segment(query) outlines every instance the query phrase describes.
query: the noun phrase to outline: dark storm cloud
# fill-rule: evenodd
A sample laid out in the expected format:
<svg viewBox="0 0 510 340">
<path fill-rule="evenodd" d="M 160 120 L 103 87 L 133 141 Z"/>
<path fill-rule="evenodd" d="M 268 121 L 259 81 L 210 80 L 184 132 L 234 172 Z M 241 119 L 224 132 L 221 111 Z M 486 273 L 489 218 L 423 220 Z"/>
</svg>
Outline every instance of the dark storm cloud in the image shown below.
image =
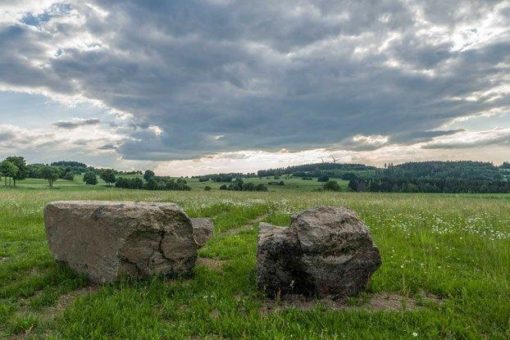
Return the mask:
<svg viewBox="0 0 510 340">
<path fill-rule="evenodd" d="M 77 128 L 81 126 L 85 126 L 96 125 L 100 123 L 100 119 L 92 118 L 94 119 L 84 119 L 69 121 L 61 121 L 53 123 L 53 126 L 64 129 L 73 129 Z"/>
<path fill-rule="evenodd" d="M 112 144 L 106 144 L 101 146 L 100 145 L 99 150 L 116 150 L 116 146 L 115 146 Z"/>
<path fill-rule="evenodd" d="M 203 1 L 105 1 L 93 1 L 93 7 L 74 2 L 55 16 L 39 14 L 38 19 L 0 27 L 0 81 L 7 85 L 45 90 L 64 95 L 79 95 L 99 101 L 112 108 L 132 114 L 131 123 L 115 129 L 131 136 L 116 149 L 127 159 L 157 160 L 190 158 L 214 152 L 250 149 L 277 150 L 281 148 L 292 150 L 339 145 L 356 150 L 375 149 L 387 143 L 362 144 L 350 142 L 354 136 L 388 136 L 388 143 L 417 143 L 455 132 L 433 130 L 454 119 L 510 105 L 508 96 L 493 97 L 485 93 L 506 83 L 510 65 L 510 42 L 508 31 L 490 39 L 478 39 L 477 35 L 496 36 L 480 30 L 479 21 L 494 18 L 489 27 L 504 28 L 510 24 L 509 13 L 502 2 L 443 1 L 439 2 L 351 1 L 289 1 L 267 2 L 215 0 Z M 77 13 L 75 20 L 57 21 Z M 480 97 L 475 101 L 465 99 L 475 93 Z"/>
<path fill-rule="evenodd" d="M 415 131 L 396 134 L 392 136 L 391 141 L 395 143 L 410 143 L 427 142 L 431 141 L 434 137 L 448 136 L 456 134 L 465 131 L 464 129 L 456 129 L 452 130 L 446 130 L 424 131 Z"/>
</svg>

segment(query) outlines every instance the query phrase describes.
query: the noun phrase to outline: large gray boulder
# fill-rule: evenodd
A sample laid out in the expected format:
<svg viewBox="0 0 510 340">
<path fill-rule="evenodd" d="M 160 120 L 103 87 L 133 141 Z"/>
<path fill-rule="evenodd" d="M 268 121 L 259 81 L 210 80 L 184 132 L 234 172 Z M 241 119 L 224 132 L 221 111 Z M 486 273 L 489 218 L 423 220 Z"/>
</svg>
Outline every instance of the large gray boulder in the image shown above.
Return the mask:
<svg viewBox="0 0 510 340">
<path fill-rule="evenodd" d="M 49 203 L 44 210 L 46 231 L 50 249 L 57 261 L 64 263 L 77 272 L 85 274 L 94 282 L 101 283 L 114 281 L 122 276 L 139 277 L 154 275 L 174 276 L 191 274 L 197 255 L 197 246 L 194 240 L 192 222 L 179 206 L 171 203 L 150 203 L 91 201 L 63 201 Z"/>
<path fill-rule="evenodd" d="M 257 284 L 268 296 L 273 297 L 283 294 L 299 294 L 322 297 L 329 296 L 340 298 L 356 294 L 366 286 L 371 275 L 382 264 L 378 249 L 374 244 L 367 228 L 354 212 L 346 208 L 338 207 L 321 207 L 308 210 L 292 217 L 290 227 L 286 228 L 272 226 L 264 223 L 260 227 L 257 252 Z"/>
</svg>

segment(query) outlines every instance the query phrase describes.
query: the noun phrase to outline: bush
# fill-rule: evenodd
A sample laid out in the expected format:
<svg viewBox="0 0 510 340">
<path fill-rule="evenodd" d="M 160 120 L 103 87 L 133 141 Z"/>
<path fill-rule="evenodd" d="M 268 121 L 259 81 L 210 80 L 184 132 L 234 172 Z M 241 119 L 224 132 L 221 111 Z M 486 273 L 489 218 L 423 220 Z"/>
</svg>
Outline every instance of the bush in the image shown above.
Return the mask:
<svg viewBox="0 0 510 340">
<path fill-rule="evenodd" d="M 188 191 L 192 189 L 189 187 L 184 179 L 180 178 L 176 181 L 173 179 L 166 177 L 157 177 L 155 176 L 148 181 L 145 185 L 144 188 L 148 190 L 169 190 Z"/>
<path fill-rule="evenodd" d="M 243 184 L 242 185 L 242 191 L 255 191 L 256 186 L 255 185 L 254 183 L 245 183 Z"/>
<path fill-rule="evenodd" d="M 337 181 L 331 180 L 324 184 L 323 189 L 327 191 L 341 191 L 341 188 Z"/>
<path fill-rule="evenodd" d="M 256 184 L 255 191 L 268 191 L 268 188 L 263 184 L 258 184 L 257 186 Z"/>
<path fill-rule="evenodd" d="M 119 177 L 121 178 L 118 178 L 115 184 L 115 186 L 119 188 L 138 189 L 142 189 L 143 187 L 143 180 L 139 178 L 125 178 Z"/>
<path fill-rule="evenodd" d="M 96 185 L 97 183 L 97 177 L 95 172 L 89 171 L 85 173 L 83 177 L 83 181 L 88 185 Z"/>
<path fill-rule="evenodd" d="M 329 176 L 323 175 L 318 177 L 318 182 L 328 182 L 329 180 Z"/>
<path fill-rule="evenodd" d="M 205 186 L 204 189 L 206 191 L 210 191 L 213 189 L 209 186 Z"/>
<path fill-rule="evenodd" d="M 267 187 L 263 184 L 254 185 L 256 184 L 250 182 L 246 183 L 244 183 L 242 179 L 236 179 L 234 182 L 227 187 L 226 185 L 221 185 L 220 190 L 244 191 L 268 191 Z"/>
</svg>

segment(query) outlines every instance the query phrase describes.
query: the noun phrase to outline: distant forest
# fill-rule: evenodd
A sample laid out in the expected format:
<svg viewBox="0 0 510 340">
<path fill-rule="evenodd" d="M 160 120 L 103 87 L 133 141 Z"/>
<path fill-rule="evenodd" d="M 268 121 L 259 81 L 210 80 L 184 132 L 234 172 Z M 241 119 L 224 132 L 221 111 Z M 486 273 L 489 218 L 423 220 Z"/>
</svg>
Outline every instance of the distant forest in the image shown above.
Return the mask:
<svg viewBox="0 0 510 340">
<path fill-rule="evenodd" d="M 349 181 L 349 189 L 353 191 L 392 192 L 419 192 L 442 193 L 505 193 L 510 192 L 510 174 L 507 162 L 503 166 L 497 167 L 490 163 L 482 162 L 460 161 L 456 162 L 420 162 L 406 163 L 394 166 L 390 166 L 385 169 L 377 170 L 372 176 L 357 176 Z"/>
<path fill-rule="evenodd" d="M 276 169 L 262 170 L 258 172 L 259 177 L 272 176 L 291 175 L 296 177 L 309 178 L 314 177 L 323 178 L 323 177 L 344 179 L 349 181 L 348 190 L 359 192 L 367 191 L 372 192 L 413 192 L 436 193 L 510 193 L 510 163 L 506 162 L 499 167 L 487 162 L 461 161 L 430 161 L 428 162 L 413 162 L 396 165 L 390 164 L 381 169 L 360 164 L 317 163 Z"/>
<path fill-rule="evenodd" d="M 295 177 L 316 177 L 327 176 L 332 178 L 351 179 L 354 174 L 363 175 L 369 175 L 376 172 L 377 168 L 376 167 L 359 164 L 329 163 L 317 163 L 313 164 L 309 164 L 294 166 L 290 166 L 285 168 L 281 168 L 264 170 L 259 170 L 256 174 L 260 177 L 275 176 L 288 175 L 292 175 Z"/>
</svg>

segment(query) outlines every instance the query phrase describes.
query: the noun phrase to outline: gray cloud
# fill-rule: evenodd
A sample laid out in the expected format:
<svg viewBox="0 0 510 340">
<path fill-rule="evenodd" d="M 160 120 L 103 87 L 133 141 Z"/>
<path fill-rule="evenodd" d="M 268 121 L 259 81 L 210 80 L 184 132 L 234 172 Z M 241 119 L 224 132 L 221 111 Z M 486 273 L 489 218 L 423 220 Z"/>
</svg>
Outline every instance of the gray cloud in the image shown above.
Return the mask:
<svg viewBox="0 0 510 340">
<path fill-rule="evenodd" d="M 14 133 L 7 131 L 0 131 L 0 142 L 4 143 L 5 142 L 9 141 L 15 138 L 15 137 Z"/>
<path fill-rule="evenodd" d="M 456 134 L 460 132 L 464 132 L 464 129 L 455 129 L 451 130 L 444 130 L 422 131 L 416 131 L 400 133 L 396 134 L 392 136 L 391 141 L 395 143 L 409 144 L 427 142 L 431 141 L 434 137 L 448 136 Z"/>
<path fill-rule="evenodd" d="M 453 134 L 457 131 L 434 131 L 453 119 L 510 105 L 510 95 L 495 97 L 489 92 L 507 83 L 510 70 L 510 12 L 503 1 L 472 2 L 468 1 L 419 2 L 310 0 L 267 2 L 196 1 L 184 0 L 153 2 L 95 0 L 92 7 L 76 2 L 67 7 L 53 7 L 53 15 L 26 16 L 19 23 L 0 26 L 0 82 L 12 86 L 40 89 L 61 95 L 82 96 L 99 101 L 112 108 L 133 114 L 129 125 L 117 129 L 130 136 L 116 148 L 125 159 L 156 160 L 193 158 L 210 153 L 251 149 L 277 150 L 284 147 L 292 151 L 340 144 L 354 150 L 371 150 L 386 144 L 346 143 L 357 135 L 389 137 L 388 143 L 411 143 L 431 141 L 434 137 Z M 70 129 L 76 127 L 76 121 L 54 123 L 57 127 Z M 486 26 L 495 31 L 483 32 L 480 22 L 484 20 L 494 20 Z M 465 99 L 477 95 L 476 101 Z"/>
<path fill-rule="evenodd" d="M 81 126 L 97 125 L 101 122 L 100 119 L 92 118 L 94 119 L 79 119 L 71 121 L 61 121 L 53 123 L 53 126 L 64 129 L 74 129 Z"/>
<path fill-rule="evenodd" d="M 111 144 L 105 144 L 101 146 L 97 149 L 102 150 L 115 150 L 117 149 L 115 145 Z"/>
<path fill-rule="evenodd" d="M 474 133 L 459 133 L 457 137 L 444 140 L 437 140 L 423 146 L 424 149 L 459 149 L 474 148 L 482 146 L 497 145 L 510 145 L 510 129 L 493 129 L 495 130 L 481 131 Z"/>
</svg>

